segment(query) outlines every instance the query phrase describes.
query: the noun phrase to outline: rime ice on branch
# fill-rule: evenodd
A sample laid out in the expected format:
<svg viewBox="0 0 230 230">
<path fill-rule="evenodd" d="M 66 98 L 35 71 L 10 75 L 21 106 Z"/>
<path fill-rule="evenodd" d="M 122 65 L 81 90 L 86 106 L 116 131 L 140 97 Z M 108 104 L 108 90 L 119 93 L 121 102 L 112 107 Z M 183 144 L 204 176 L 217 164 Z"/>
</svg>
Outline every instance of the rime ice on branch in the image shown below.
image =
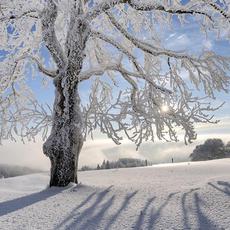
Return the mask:
<svg viewBox="0 0 230 230">
<path fill-rule="evenodd" d="M 192 0 L 183 5 L 180 1 L 128 0 L 72 0 L 68 1 L 60 0 L 2 0 L 0 4 L 0 49 L 3 54 L 0 64 L 0 127 L 1 131 L 0 140 L 9 138 L 14 139 L 16 135 L 26 138 L 33 139 L 39 132 L 43 132 L 43 137 L 46 138 L 50 123 L 52 127 L 51 133 L 44 145 L 44 153 L 51 159 L 51 178 L 50 185 L 64 186 L 70 182 L 77 182 L 77 168 L 79 154 L 86 136 L 97 129 L 104 133 L 118 145 L 124 136 L 135 143 L 138 148 L 143 141 L 161 139 L 177 141 L 176 129 L 180 126 L 184 131 L 184 139 L 186 143 L 195 139 L 196 135 L 193 124 L 197 122 L 213 122 L 211 112 L 219 108 L 212 108 L 210 103 L 215 97 L 215 91 L 227 91 L 229 84 L 229 74 L 230 64 L 229 57 L 220 56 L 212 51 L 203 51 L 199 56 L 186 51 L 178 52 L 165 48 L 160 34 L 159 27 L 174 26 L 175 17 L 185 26 L 188 20 L 193 20 L 207 36 L 212 32 L 229 40 L 230 35 L 230 25 L 229 0 L 210 1 L 206 0 Z M 28 88 L 26 71 L 29 66 L 53 80 L 56 91 L 52 117 L 47 113 L 48 109 L 38 103 Z M 87 80 L 93 82 L 87 106 L 81 103 L 78 89 L 82 82 Z M 42 56 L 41 51 L 45 46 L 49 52 L 54 69 L 47 68 L 47 64 Z M 198 98 L 196 91 L 204 91 L 206 98 Z M 117 90 L 120 81 L 124 83 L 125 89 Z M 181 71 L 187 73 L 188 77 L 181 76 Z"/>
</svg>

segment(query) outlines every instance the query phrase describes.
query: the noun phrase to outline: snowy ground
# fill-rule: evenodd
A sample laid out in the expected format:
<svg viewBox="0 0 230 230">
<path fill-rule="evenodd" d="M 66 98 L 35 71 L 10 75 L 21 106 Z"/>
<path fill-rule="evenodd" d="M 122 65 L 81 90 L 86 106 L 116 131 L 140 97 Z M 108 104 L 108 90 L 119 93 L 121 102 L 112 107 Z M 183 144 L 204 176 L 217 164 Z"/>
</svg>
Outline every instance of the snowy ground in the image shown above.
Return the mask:
<svg viewBox="0 0 230 230">
<path fill-rule="evenodd" d="M 65 189 L 57 188 L 46 188 L 49 180 L 48 175 L 44 174 L 37 174 L 5 179 L 0 180 L 0 229 L 9 230 L 13 229 L 17 230 L 24 229 L 40 229 L 44 230 L 53 229 L 74 229 L 78 230 L 115 229 L 119 230 L 132 229 L 203 229 L 207 230 L 216 229 L 230 229 L 230 159 L 224 159 L 214 161 L 190 163 L 167 164 L 143 168 L 122 169 L 81 172 L 79 176 L 83 184 L 76 186 L 72 185 Z"/>
</svg>

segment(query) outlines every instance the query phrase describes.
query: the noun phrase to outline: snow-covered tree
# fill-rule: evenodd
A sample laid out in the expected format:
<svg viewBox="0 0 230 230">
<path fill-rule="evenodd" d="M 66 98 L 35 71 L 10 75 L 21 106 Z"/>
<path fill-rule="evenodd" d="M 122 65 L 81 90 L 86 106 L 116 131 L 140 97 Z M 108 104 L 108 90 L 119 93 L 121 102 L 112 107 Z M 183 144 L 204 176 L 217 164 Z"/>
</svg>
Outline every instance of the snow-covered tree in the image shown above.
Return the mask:
<svg viewBox="0 0 230 230">
<path fill-rule="evenodd" d="M 222 140 L 220 139 L 215 138 L 213 139 L 207 139 L 204 143 L 204 144 L 196 146 L 196 147 L 190 155 L 190 159 L 193 161 L 199 161 L 208 160 L 225 158 L 226 156 L 226 152 L 227 152 L 224 144 Z"/>
<path fill-rule="evenodd" d="M 170 0 L 28 0 L 0 0 L 0 131 L 1 140 L 9 138 L 14 139 L 16 134 L 23 138 L 33 139 L 36 134 L 42 132 L 45 139 L 51 123 L 51 132 L 43 147 L 44 154 L 50 158 L 51 164 L 51 186 L 64 186 L 71 182 L 77 182 L 77 170 L 79 154 L 86 136 L 98 128 L 118 145 L 125 136 L 139 147 L 144 140 L 153 140 L 156 138 L 177 141 L 177 131 L 180 126 L 184 131 L 185 142 L 190 142 L 197 137 L 193 126 L 194 122 L 211 122 L 212 116 L 208 113 L 214 110 L 207 101 L 214 99 L 214 91 L 227 91 L 228 85 L 229 58 L 223 57 L 205 49 L 196 55 L 188 50 L 178 51 L 166 49 L 160 31 L 165 27 L 173 29 L 175 20 L 179 20 L 181 24 L 195 23 L 204 34 L 229 39 L 229 0 L 192 0 L 188 1 Z M 37 70 L 47 77 L 52 79 L 56 89 L 55 100 L 51 117 L 48 113 L 49 109 L 38 103 L 31 92 L 27 77 L 32 72 L 28 68 Z M 88 80 L 92 84 L 91 91 L 88 101 L 83 103 L 79 93 L 79 85 Z M 51 65 L 48 66 L 47 61 L 42 52 L 45 48 L 49 51 Z M 206 98 L 199 98 L 198 90 L 204 91 Z M 118 90 L 122 81 L 123 86 Z"/>
</svg>

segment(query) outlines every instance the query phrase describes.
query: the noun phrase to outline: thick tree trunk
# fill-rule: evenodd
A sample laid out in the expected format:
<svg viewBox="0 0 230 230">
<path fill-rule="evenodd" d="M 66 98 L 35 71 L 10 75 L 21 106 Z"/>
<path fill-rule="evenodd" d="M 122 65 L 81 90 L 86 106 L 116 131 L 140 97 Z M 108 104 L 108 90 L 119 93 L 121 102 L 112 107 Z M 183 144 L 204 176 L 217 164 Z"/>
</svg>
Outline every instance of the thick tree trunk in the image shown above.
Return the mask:
<svg viewBox="0 0 230 230">
<path fill-rule="evenodd" d="M 66 61 L 62 54 L 57 55 L 56 48 L 58 47 L 53 47 L 53 42 L 49 40 L 50 36 L 47 37 L 47 29 L 46 20 L 44 20 L 44 38 L 47 44 L 47 47 L 53 55 L 54 59 L 59 65 L 59 73 L 54 82 L 56 89 L 53 117 L 53 124 L 50 136 L 44 144 L 43 149 L 44 154 L 50 158 L 51 164 L 51 173 L 50 186 L 65 186 L 72 182 L 78 183 L 77 177 L 78 159 L 83 143 L 83 133 L 82 135 L 83 128 L 82 115 L 80 109 L 80 100 L 78 92 L 78 84 L 80 80 L 77 77 L 81 71 L 83 63 L 85 46 L 90 33 L 89 26 L 87 21 L 82 21 L 80 16 L 83 12 L 81 1 L 74 1 L 73 8 L 71 12 L 70 23 L 67 35 L 65 47 Z M 54 12 L 50 8 L 50 18 L 56 19 L 56 14 L 51 14 Z"/>
<path fill-rule="evenodd" d="M 79 155 L 83 144 L 83 138 L 82 131 L 83 127 L 81 114 L 80 107 L 80 100 L 77 85 L 73 87 L 69 84 L 71 78 L 66 74 L 62 74 L 60 78 L 57 77 L 55 81 L 56 92 L 54 105 L 53 124 L 50 136 L 44 144 L 43 149 L 44 154 L 50 158 L 51 164 L 50 186 L 66 186 L 71 182 L 78 183 L 77 175 Z"/>
</svg>

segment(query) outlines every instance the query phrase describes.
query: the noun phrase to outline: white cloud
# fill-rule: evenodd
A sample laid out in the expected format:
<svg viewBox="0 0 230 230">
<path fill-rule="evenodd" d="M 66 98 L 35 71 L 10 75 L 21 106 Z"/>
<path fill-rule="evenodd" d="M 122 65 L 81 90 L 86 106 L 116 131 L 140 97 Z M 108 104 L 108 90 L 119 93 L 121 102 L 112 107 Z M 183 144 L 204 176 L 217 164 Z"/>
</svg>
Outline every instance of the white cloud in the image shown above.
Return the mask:
<svg viewBox="0 0 230 230">
<path fill-rule="evenodd" d="M 177 33 L 172 33 L 165 39 L 166 41 L 169 40 L 171 38 L 172 38 L 177 35 L 175 34 Z"/>
<path fill-rule="evenodd" d="M 175 36 L 169 37 L 168 38 L 166 41 L 166 46 L 168 49 L 177 50 L 183 50 L 187 48 L 191 43 L 191 41 L 188 36 L 187 34 L 180 34 L 179 36 Z"/>
<path fill-rule="evenodd" d="M 211 50 L 213 48 L 213 44 L 212 41 L 208 40 L 204 40 L 203 43 L 204 48 L 208 50 Z"/>
</svg>

